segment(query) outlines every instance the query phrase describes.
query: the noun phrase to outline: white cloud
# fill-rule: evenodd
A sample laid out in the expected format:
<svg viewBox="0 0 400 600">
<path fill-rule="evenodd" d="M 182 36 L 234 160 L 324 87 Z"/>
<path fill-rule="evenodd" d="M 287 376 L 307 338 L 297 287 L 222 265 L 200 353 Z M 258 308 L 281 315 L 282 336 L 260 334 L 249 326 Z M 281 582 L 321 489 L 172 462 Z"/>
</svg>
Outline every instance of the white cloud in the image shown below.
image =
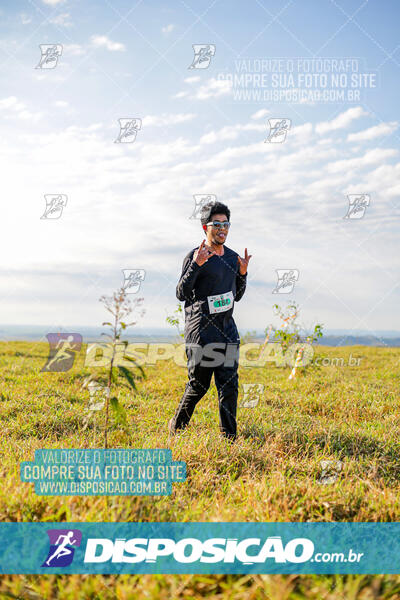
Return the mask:
<svg viewBox="0 0 400 600">
<path fill-rule="evenodd" d="M 242 252 L 245 244 L 253 255 L 246 299 L 234 311 L 242 330 L 258 328 L 269 322 L 276 268 L 292 265 L 302 272 L 296 295 L 300 302 L 308 298 L 301 317 L 321 320 L 327 327 L 354 326 L 354 314 L 362 316 L 391 286 L 376 261 L 395 273 L 399 266 L 399 240 L 394 233 L 395 222 L 392 205 L 398 186 L 400 167 L 397 151 L 390 148 L 369 150 L 361 140 L 359 150 L 345 140 L 338 144 L 334 133 L 327 139 L 318 137 L 309 122 L 291 129 L 284 144 L 264 144 L 265 123 L 250 118 L 246 121 L 199 134 L 187 126 L 178 136 L 171 127 L 167 139 L 144 142 L 140 134 L 133 144 L 115 144 L 105 124 L 97 122 L 84 128 L 79 125 L 43 133 L 12 129 L 0 138 L 0 163 L 3 176 L 2 186 L 9 203 L 3 217 L 3 244 L 14 249 L 8 266 L 16 274 L 5 279 L 4 289 L 10 294 L 9 322 L 13 322 L 11 300 L 16 302 L 25 322 L 52 322 L 96 324 L 104 319 L 97 298 L 121 285 L 121 268 L 144 268 L 147 272 L 143 294 L 149 308 L 142 326 L 165 326 L 165 306 L 175 305 L 175 287 L 183 256 L 202 239 L 199 221 L 188 219 L 194 208 L 193 193 L 214 193 L 232 209 L 232 225 L 227 246 Z M 345 193 L 353 189 L 374 193 L 364 222 L 346 224 L 343 219 L 348 203 Z M 39 219 L 44 207 L 43 193 L 66 193 L 69 200 L 61 219 L 51 222 Z M 372 313 L 367 323 L 375 326 L 393 318 L 397 295 L 385 300 L 385 313 Z M 192 114 L 165 114 L 148 116 L 147 125 L 161 126 L 191 118 Z M 0 110 L 20 112 L 26 108 L 16 97 L 0 99 Z M 356 247 L 374 230 L 372 263 L 368 256 L 368 247 Z M 344 299 L 354 313 L 350 315 L 329 291 Z M 18 287 L 20 280 L 26 287 L 22 296 Z M 313 293 L 323 281 L 322 291 Z"/>
<path fill-rule="evenodd" d="M 114 42 L 106 36 L 102 35 L 92 35 L 91 38 L 91 44 L 95 47 L 103 47 L 110 51 L 125 51 L 125 45 L 119 42 Z"/>
<path fill-rule="evenodd" d="M 66 1 L 64 0 L 42 0 L 44 4 L 48 5 L 53 6 L 64 3 Z"/>
<path fill-rule="evenodd" d="M 47 73 L 43 72 L 43 70 L 41 69 L 40 69 L 33 71 L 32 78 L 38 81 L 42 81 L 43 80 L 48 81 Z M 66 80 L 66 76 L 59 73 L 52 73 L 52 83 L 56 83 L 63 82 Z M 65 65 L 65 61 L 63 64 Z"/>
<path fill-rule="evenodd" d="M 65 108 L 69 106 L 69 103 L 66 101 L 59 100 L 54 103 L 55 106 L 59 108 Z"/>
<path fill-rule="evenodd" d="M 227 94 L 229 94 L 232 88 L 232 84 L 230 81 L 222 79 L 217 79 L 213 78 L 209 80 L 197 90 L 193 97 L 199 100 L 206 100 L 209 98 L 216 98 L 219 96 L 224 96 Z"/>
<path fill-rule="evenodd" d="M 267 115 L 270 114 L 270 111 L 266 109 L 261 109 L 252 115 L 251 116 L 252 119 L 257 120 L 263 118 Z"/>
<path fill-rule="evenodd" d="M 61 26 L 68 27 L 72 25 L 71 18 L 69 13 L 62 13 L 60 14 L 48 19 L 48 21 L 52 24 Z"/>
<path fill-rule="evenodd" d="M 25 13 L 20 14 L 21 22 L 24 25 L 28 24 L 32 22 L 32 17 L 29 15 Z"/>
<path fill-rule="evenodd" d="M 351 108 L 346 111 L 338 115 L 337 117 L 330 121 L 321 122 L 316 125 L 315 129 L 318 134 L 323 134 L 330 131 L 347 128 L 353 120 L 360 118 L 363 116 L 367 116 L 369 114 L 360 106 L 358 107 Z"/>
<path fill-rule="evenodd" d="M 0 100 L 0 109 L 22 110 L 24 106 L 23 102 L 19 102 L 15 96 L 11 96 Z"/>
<path fill-rule="evenodd" d="M 245 124 L 238 124 L 231 126 L 227 126 L 217 131 L 212 131 L 204 135 L 200 139 L 200 144 L 213 144 L 218 141 L 229 140 L 237 139 L 242 131 L 256 131 L 265 132 L 266 128 L 264 124 L 249 123 Z"/>
<path fill-rule="evenodd" d="M 269 128 L 266 123 L 255 123 L 251 122 L 226 126 L 218 130 L 212 130 L 202 136 L 199 142 L 201 145 L 206 144 L 214 144 L 220 141 L 233 140 L 243 137 L 243 132 L 260 132 L 259 139 L 262 143 L 269 132 Z M 306 123 L 302 125 L 293 127 L 288 134 L 290 143 L 294 146 L 303 145 L 309 141 L 312 135 L 312 123 Z M 255 148 L 257 152 L 265 152 L 257 143 L 226 150 L 230 153 L 234 152 L 243 153 L 252 152 Z"/>
<path fill-rule="evenodd" d="M 386 159 L 396 156 L 399 150 L 393 149 L 376 148 L 366 152 L 362 155 L 355 158 L 339 160 L 328 164 L 326 166 L 327 171 L 331 173 L 341 173 L 341 172 L 350 174 L 364 167 L 367 167 L 374 164 L 378 164 Z"/>
<path fill-rule="evenodd" d="M 168 34 L 172 32 L 175 27 L 175 25 L 174 24 L 170 24 L 162 28 L 162 33 L 167 35 Z"/>
<path fill-rule="evenodd" d="M 312 123 L 305 123 L 305 124 L 292 127 L 289 131 L 287 135 L 290 136 L 290 142 L 293 137 L 298 137 L 301 144 L 306 144 L 304 143 L 311 139 L 312 133 Z"/>
<path fill-rule="evenodd" d="M 68 55 L 66 54 L 74 55 L 78 55 L 76 56 L 82 55 L 86 53 L 86 50 L 82 45 L 78 44 L 63 44 L 63 55 Z"/>
<path fill-rule="evenodd" d="M 203 100 L 218 97 L 229 94 L 232 88 L 232 82 L 228 80 L 218 80 L 214 78 L 211 78 L 194 90 L 188 91 L 181 91 L 172 97 L 179 98 L 187 97 L 191 99 Z M 185 78 L 184 82 L 191 84 L 201 80 L 201 78 L 197 76 Z"/>
<path fill-rule="evenodd" d="M 197 116 L 193 113 L 179 114 L 165 114 L 160 115 L 149 115 L 143 118 L 142 122 L 143 126 L 165 126 L 182 123 L 193 119 Z"/>
<path fill-rule="evenodd" d="M 172 96 L 172 98 L 180 98 L 187 97 L 189 94 L 189 92 L 182 91 Z"/>
<path fill-rule="evenodd" d="M 398 122 L 394 121 L 393 122 L 383 123 L 380 124 L 359 132 L 350 134 L 347 137 L 347 141 L 352 142 L 357 141 L 355 142 L 371 140 L 381 136 L 390 134 L 398 128 Z"/>
<path fill-rule="evenodd" d="M 2 111 L 5 119 L 13 118 L 23 120 L 29 120 L 33 122 L 39 121 L 43 116 L 43 112 L 32 112 L 27 108 L 26 104 L 18 100 L 15 96 L 11 96 L 0 100 L 0 111 Z"/>
<path fill-rule="evenodd" d="M 230 80 L 218 80 L 214 78 L 211 78 L 203 85 L 197 90 L 193 97 L 200 100 L 217 97 L 231 93 L 232 84 Z"/>
</svg>

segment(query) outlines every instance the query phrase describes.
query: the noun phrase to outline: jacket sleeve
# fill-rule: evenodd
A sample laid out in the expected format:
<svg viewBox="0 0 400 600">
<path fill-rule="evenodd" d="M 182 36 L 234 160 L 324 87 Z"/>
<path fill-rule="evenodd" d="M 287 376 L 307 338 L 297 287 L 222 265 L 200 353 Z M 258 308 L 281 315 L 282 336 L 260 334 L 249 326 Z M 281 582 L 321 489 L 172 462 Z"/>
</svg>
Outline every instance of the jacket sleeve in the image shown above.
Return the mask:
<svg viewBox="0 0 400 600">
<path fill-rule="evenodd" d="M 236 277 L 236 294 L 234 299 L 236 302 L 240 300 L 244 294 L 246 288 L 247 276 L 247 272 L 245 275 L 241 275 L 239 271 L 238 270 Z"/>
<path fill-rule="evenodd" d="M 192 255 L 190 255 L 185 258 L 183 262 L 182 273 L 176 288 L 176 296 L 178 300 L 183 301 L 189 301 L 191 297 L 194 286 L 198 273 L 201 268 L 196 262 L 192 260 Z"/>
</svg>

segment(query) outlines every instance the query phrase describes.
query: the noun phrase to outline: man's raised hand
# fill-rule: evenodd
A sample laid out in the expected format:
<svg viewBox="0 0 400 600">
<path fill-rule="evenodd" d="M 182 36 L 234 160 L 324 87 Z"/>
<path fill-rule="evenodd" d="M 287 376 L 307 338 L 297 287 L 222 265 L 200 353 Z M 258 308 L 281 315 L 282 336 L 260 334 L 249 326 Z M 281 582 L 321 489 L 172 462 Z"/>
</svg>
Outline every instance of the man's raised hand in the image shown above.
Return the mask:
<svg viewBox="0 0 400 600">
<path fill-rule="evenodd" d="M 207 247 L 205 247 L 205 240 L 203 240 L 200 245 L 198 249 L 196 250 L 194 254 L 193 259 L 199 266 L 202 266 L 211 256 L 215 254 L 215 251 Z"/>
<path fill-rule="evenodd" d="M 247 269 L 249 261 L 252 256 L 253 255 L 248 255 L 247 248 L 245 248 L 245 256 L 246 257 L 242 258 L 238 255 L 238 260 L 240 267 L 239 266 L 239 271 L 241 275 L 245 275 L 247 273 Z"/>
</svg>

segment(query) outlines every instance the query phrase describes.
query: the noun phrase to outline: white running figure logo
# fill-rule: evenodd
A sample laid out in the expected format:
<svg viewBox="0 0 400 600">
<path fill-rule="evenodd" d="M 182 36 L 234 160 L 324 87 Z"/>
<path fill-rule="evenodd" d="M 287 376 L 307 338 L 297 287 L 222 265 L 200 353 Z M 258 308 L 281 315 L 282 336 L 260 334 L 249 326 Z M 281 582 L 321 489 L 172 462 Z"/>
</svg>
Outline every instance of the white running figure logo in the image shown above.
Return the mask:
<svg viewBox="0 0 400 600">
<path fill-rule="evenodd" d="M 56 557 L 60 557 L 71 554 L 72 550 L 66 547 L 68 545 L 72 545 L 78 541 L 73 539 L 72 540 L 74 534 L 71 529 L 67 534 L 60 534 L 56 542 L 57 548 L 51 557 L 47 560 L 45 564 L 49 566 L 51 561 Z M 61 538 L 64 540 L 60 543 Z"/>
<path fill-rule="evenodd" d="M 47 370 L 49 370 L 50 366 L 55 362 L 61 361 L 67 358 L 70 359 L 71 355 L 67 352 L 68 350 L 75 351 L 72 343 L 74 339 L 73 335 L 69 335 L 67 340 L 60 339 L 56 346 L 58 350 L 52 359 L 47 366 Z M 61 348 L 60 346 L 61 343 Z"/>
</svg>

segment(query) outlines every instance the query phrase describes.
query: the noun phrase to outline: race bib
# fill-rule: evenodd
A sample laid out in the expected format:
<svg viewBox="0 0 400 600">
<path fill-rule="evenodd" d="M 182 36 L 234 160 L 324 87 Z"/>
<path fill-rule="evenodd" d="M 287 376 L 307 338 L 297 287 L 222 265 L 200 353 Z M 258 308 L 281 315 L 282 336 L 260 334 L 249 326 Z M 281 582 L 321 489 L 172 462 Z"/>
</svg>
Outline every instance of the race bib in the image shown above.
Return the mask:
<svg viewBox="0 0 400 600">
<path fill-rule="evenodd" d="M 207 297 L 209 309 L 210 314 L 213 314 L 226 311 L 232 308 L 233 304 L 233 294 L 231 290 L 229 292 L 222 294 Z"/>
</svg>

